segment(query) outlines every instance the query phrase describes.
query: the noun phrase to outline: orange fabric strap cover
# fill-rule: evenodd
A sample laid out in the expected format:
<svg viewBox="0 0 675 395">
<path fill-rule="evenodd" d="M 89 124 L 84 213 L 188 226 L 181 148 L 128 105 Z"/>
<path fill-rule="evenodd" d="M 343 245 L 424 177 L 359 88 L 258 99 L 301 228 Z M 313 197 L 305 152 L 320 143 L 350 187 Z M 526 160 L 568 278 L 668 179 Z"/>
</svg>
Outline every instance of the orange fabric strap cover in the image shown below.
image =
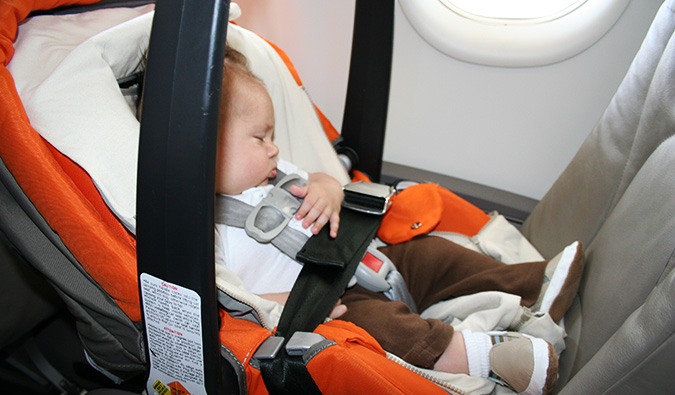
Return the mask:
<svg viewBox="0 0 675 395">
<path fill-rule="evenodd" d="M 470 237 L 476 234 L 489 221 L 490 217 L 477 207 L 450 191 L 436 184 L 428 183 L 422 183 L 408 187 L 394 196 L 389 211 L 385 214 L 377 235 L 384 241 L 391 244 L 396 244 L 410 240 L 414 237 L 436 231 L 459 233 Z"/>
</svg>

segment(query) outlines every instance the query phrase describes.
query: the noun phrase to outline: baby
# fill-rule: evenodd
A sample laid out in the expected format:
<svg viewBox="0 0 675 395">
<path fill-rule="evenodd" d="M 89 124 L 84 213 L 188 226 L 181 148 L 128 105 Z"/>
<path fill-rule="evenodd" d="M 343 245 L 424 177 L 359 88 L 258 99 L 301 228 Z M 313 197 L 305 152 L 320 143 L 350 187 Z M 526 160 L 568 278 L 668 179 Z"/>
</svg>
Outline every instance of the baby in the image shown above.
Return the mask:
<svg viewBox="0 0 675 395">
<path fill-rule="evenodd" d="M 557 355 L 548 342 L 513 332 L 495 334 L 467 331 L 455 332 L 449 324 L 433 319 L 423 319 L 401 302 L 391 302 L 382 294 L 369 291 L 357 285 L 347 290 L 329 316 L 353 322 L 367 330 L 388 351 L 417 366 L 452 373 L 461 373 L 492 378 L 505 383 L 518 392 L 545 393 L 552 391 L 557 377 Z M 330 236 L 335 237 L 339 230 L 339 215 L 343 198 L 342 186 L 333 177 L 322 173 L 307 173 L 278 157 L 279 151 L 273 142 L 275 120 L 272 101 L 263 83 L 250 72 L 242 55 L 228 47 L 225 62 L 216 167 L 216 191 L 256 206 L 272 187 L 268 182 L 280 170 L 287 174 L 296 173 L 309 180 L 305 187 L 293 186 L 289 192 L 304 200 L 289 226 L 312 235 L 328 224 Z M 583 252 L 578 242 L 567 248 L 567 253 L 546 262 L 507 265 L 437 237 L 420 237 L 407 242 L 382 248 L 403 276 L 420 311 L 442 300 L 488 290 L 508 292 L 522 297 L 522 304 L 537 312 L 548 313 L 557 322 L 569 308 L 578 287 L 583 267 Z M 219 224 L 216 230 L 217 263 L 225 266 L 239 277 L 249 291 L 284 305 L 302 266 L 270 244 L 258 243 L 241 229 Z"/>
</svg>

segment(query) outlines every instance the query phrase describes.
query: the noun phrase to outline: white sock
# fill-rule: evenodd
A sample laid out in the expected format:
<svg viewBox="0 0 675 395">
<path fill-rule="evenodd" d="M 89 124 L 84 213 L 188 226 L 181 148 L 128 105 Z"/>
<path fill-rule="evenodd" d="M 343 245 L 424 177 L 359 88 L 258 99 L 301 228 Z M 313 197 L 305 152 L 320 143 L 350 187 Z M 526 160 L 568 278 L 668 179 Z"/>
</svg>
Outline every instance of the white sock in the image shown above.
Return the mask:
<svg viewBox="0 0 675 395">
<path fill-rule="evenodd" d="M 464 339 L 466 349 L 469 372 L 469 376 L 473 376 L 487 378 L 490 371 L 489 352 L 493 345 L 490 336 L 484 333 L 471 331 L 471 330 L 466 329 L 461 331 Z"/>
</svg>

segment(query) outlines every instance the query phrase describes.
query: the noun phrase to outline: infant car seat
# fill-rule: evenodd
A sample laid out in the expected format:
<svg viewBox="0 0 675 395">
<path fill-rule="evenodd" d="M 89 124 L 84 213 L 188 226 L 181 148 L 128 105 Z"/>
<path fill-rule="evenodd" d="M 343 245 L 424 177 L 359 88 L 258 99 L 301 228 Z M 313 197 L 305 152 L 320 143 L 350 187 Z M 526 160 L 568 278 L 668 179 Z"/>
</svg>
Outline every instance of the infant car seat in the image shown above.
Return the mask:
<svg viewBox="0 0 675 395">
<path fill-rule="evenodd" d="M 562 356 L 558 390 L 562 393 L 669 393 L 675 381 L 673 331 L 674 326 L 673 263 L 675 224 L 671 195 L 674 182 L 672 173 L 675 123 L 673 105 L 673 32 L 675 25 L 672 0 L 663 5 L 625 79 L 604 115 L 573 161 L 521 228 L 547 259 L 573 240 L 581 240 L 587 249 L 587 266 L 578 299 L 565 318 L 569 334 L 567 351 Z M 91 363 L 123 379 L 145 371 L 147 361 L 136 281 L 134 237 L 118 221 L 97 193 L 92 193 L 89 176 L 41 139 L 30 126 L 6 66 L 11 57 L 16 25 L 30 12 L 27 5 L 1 5 L 3 22 L 0 79 L 2 83 L 0 169 L 2 182 L 0 226 L 8 244 L 49 279 L 78 323 L 78 332 Z M 308 370 L 323 392 L 352 393 L 356 387 L 365 392 L 437 393 L 443 390 L 389 360 L 373 339 L 357 328 L 336 321 L 317 330 L 338 347 L 330 346 L 307 364 Z M 236 358 L 223 349 L 234 370 L 246 376 L 220 376 L 235 380 L 240 393 L 266 391 L 249 353 L 272 334 L 270 330 L 248 321 L 235 319 L 221 311 L 221 338 Z M 101 280 L 113 272 L 115 281 Z M 54 2 L 47 9 L 66 2 Z M 341 364 L 347 358 L 351 366 Z"/>
</svg>

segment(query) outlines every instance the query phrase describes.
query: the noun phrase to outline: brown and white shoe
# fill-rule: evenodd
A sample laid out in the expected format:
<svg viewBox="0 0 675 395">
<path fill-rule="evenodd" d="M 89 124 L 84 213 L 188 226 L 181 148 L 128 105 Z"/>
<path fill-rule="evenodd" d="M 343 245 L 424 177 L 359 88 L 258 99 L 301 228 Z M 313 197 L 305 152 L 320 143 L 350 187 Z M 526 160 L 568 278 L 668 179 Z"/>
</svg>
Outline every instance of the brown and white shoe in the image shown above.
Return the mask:
<svg viewBox="0 0 675 395">
<path fill-rule="evenodd" d="M 553 391 L 558 375 L 558 357 L 552 345 L 542 339 L 515 332 L 487 332 L 491 337 L 494 346 L 489 351 L 490 372 L 488 377 L 499 384 L 504 385 L 521 394 L 535 395 L 542 394 L 548 394 Z"/>
<path fill-rule="evenodd" d="M 560 321 L 571 305 L 579 288 L 583 271 L 585 261 L 583 248 L 581 242 L 577 241 L 568 246 L 552 259 L 548 263 L 545 270 L 545 276 L 539 297 L 533 306 L 529 308 L 534 312 L 549 313 L 554 322 Z"/>
</svg>

